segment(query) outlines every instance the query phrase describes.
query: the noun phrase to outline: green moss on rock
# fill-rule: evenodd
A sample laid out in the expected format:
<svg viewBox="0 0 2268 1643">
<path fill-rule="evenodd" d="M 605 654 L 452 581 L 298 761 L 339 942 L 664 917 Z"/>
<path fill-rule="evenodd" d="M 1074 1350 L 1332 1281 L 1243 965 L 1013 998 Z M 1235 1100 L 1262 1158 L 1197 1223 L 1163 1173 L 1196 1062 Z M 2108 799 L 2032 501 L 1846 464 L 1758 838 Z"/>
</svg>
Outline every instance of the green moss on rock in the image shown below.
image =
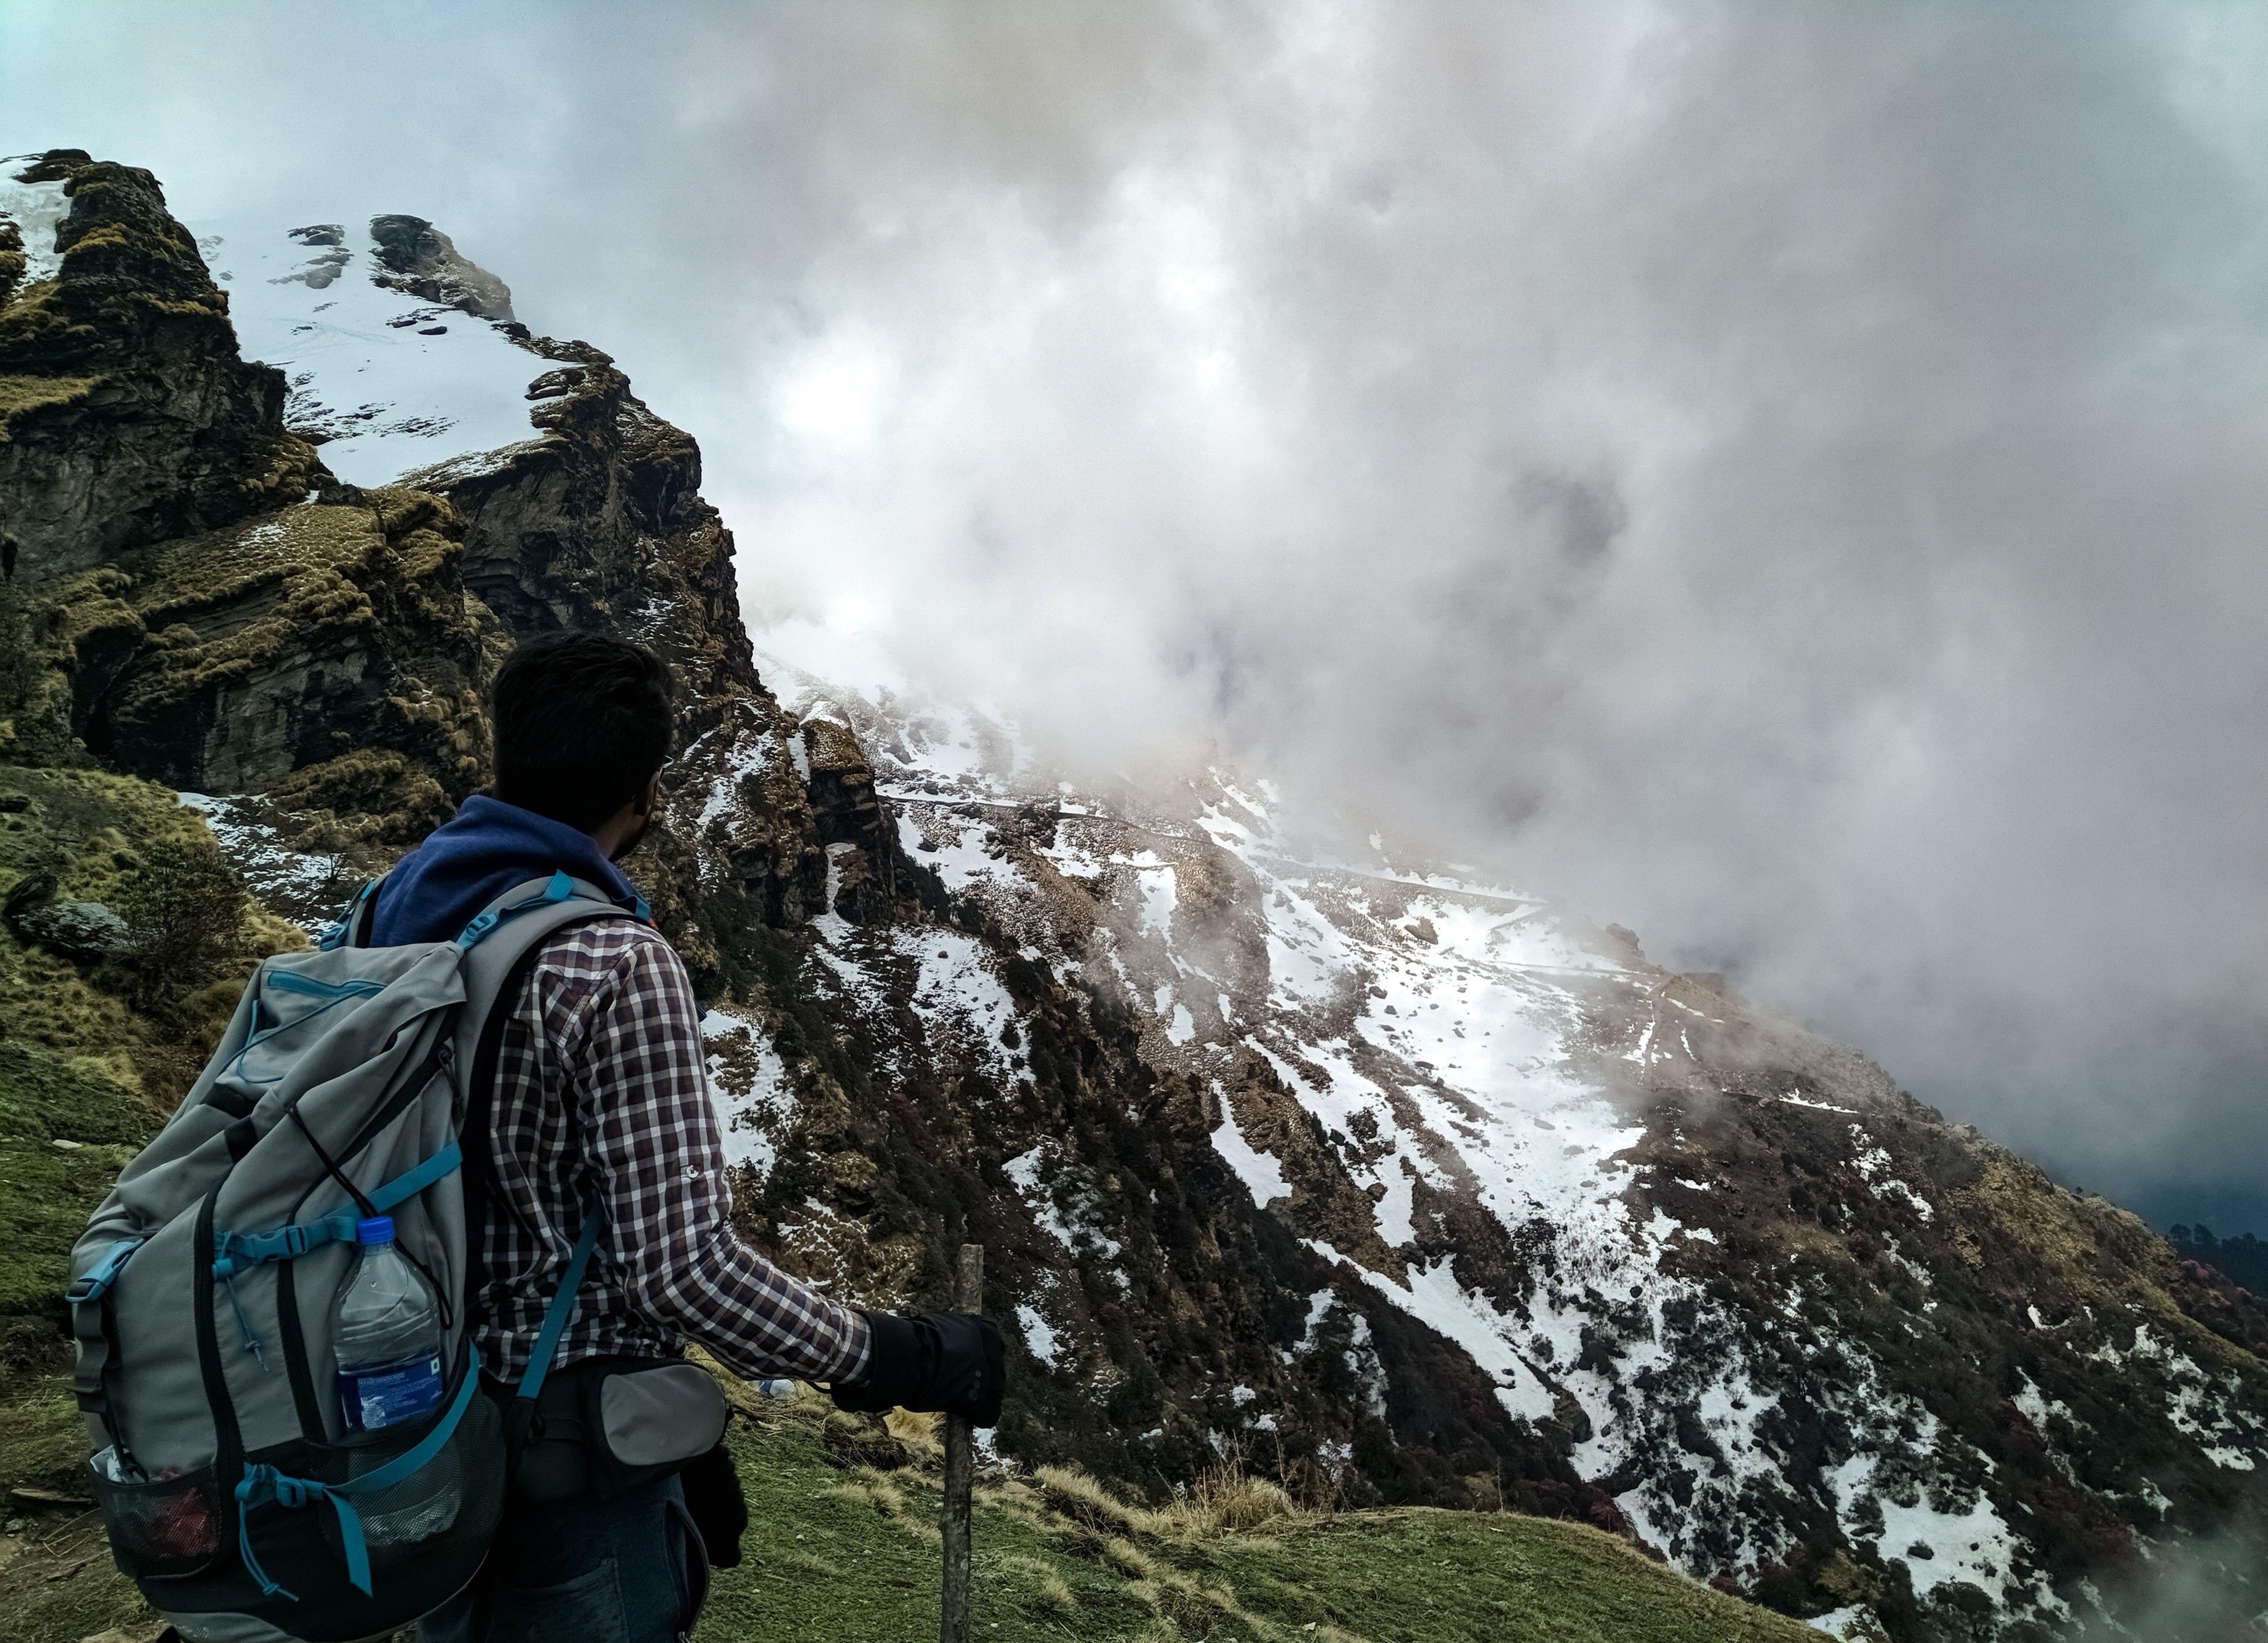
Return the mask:
<svg viewBox="0 0 2268 1643">
<path fill-rule="evenodd" d="M 44 409 L 82 404 L 100 379 L 91 376 L 43 376 L 16 374 L 0 376 L 0 441 L 7 440 L 16 422 Z"/>
<path fill-rule="evenodd" d="M 434 796 L 461 797 L 486 770 L 476 682 L 486 674 L 495 621 L 458 583 L 457 516 L 442 499 L 399 490 L 372 492 L 357 503 L 296 505 L 164 546 L 149 555 L 130 605 L 151 636 L 107 685 L 100 706 L 84 714 L 92 744 L 157 779 L 217 792 L 276 785 L 299 770 L 366 752 L 391 752 L 420 766 L 426 779 L 407 816 L 418 821 L 446 811 Z M 303 796 L 315 809 L 331 809 L 311 786 Z M 407 795 L 400 768 L 390 777 L 396 798 Z"/>
</svg>

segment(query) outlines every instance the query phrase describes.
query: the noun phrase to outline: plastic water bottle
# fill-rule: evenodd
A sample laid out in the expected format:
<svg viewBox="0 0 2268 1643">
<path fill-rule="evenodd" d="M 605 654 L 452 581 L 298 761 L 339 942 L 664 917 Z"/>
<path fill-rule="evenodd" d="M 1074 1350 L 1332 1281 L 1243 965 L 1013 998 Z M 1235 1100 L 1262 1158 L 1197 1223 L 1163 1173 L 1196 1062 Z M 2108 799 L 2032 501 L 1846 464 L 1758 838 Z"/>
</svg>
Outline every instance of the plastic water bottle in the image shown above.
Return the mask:
<svg viewBox="0 0 2268 1643">
<path fill-rule="evenodd" d="M 336 1300 L 334 1339 L 340 1408 L 349 1433 L 376 1431 L 431 1415 L 440 1407 L 445 1389 L 445 1345 L 435 1299 L 423 1279 L 396 1247 L 391 1217 L 375 1217 L 357 1222 L 357 1263 Z M 453 1523 L 460 1499 L 454 1454 L 446 1449 L 426 1469 L 391 1491 L 379 1513 L 365 1515 L 365 1529 L 374 1544 L 423 1539 Z"/>
<path fill-rule="evenodd" d="M 404 1259 L 395 1243 L 393 1219 L 382 1216 L 361 1221 L 357 1226 L 358 1259 L 336 1302 L 334 1337 L 342 1412 L 349 1432 L 376 1431 L 433 1412 L 441 1403 L 444 1373 L 443 1342 L 437 1306 L 421 1275 Z"/>
</svg>

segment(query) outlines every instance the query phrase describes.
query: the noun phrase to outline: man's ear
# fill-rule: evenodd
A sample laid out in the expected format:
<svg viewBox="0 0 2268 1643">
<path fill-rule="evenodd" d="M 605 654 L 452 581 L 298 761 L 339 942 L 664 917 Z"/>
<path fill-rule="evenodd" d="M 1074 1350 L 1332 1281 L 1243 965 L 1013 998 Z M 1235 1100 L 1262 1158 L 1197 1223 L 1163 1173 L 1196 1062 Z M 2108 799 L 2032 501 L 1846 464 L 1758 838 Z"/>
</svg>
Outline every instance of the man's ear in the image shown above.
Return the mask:
<svg viewBox="0 0 2268 1643">
<path fill-rule="evenodd" d="M 658 804 L 660 773 L 658 769 L 649 779 L 634 802 L 637 813 L 643 817 L 650 817 Z"/>
</svg>

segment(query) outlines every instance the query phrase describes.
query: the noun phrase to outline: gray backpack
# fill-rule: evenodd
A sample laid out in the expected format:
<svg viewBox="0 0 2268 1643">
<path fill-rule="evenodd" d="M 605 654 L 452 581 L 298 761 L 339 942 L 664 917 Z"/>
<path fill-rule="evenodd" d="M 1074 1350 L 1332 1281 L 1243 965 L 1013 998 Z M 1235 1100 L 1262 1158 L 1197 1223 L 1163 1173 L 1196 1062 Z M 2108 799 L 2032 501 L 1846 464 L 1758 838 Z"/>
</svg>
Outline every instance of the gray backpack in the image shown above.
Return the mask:
<svg viewBox="0 0 2268 1643">
<path fill-rule="evenodd" d="M 94 1449 L 91 1481 L 118 1565 L 190 1643 L 337 1643 L 383 1635 L 440 1606 L 471 1581 L 484 1559 L 505 1495 L 506 1416 L 479 1389 L 480 1364 L 463 1312 L 468 1262 L 465 1133 L 485 1159 L 487 1092 L 511 994 L 544 938 L 571 923 L 635 913 L 563 872 L 519 887 L 478 915 L 456 941 L 378 948 L 364 946 L 377 884 L 367 885 L 319 950 L 275 956 L 258 966 L 220 1046 L 165 1129 L 126 1170 L 73 1250 L 69 1299 L 78 1351 L 75 1388 Z M 332 1307 L 353 1260 L 357 1219 L 391 1216 L 400 1251 L 424 1274 L 439 1302 L 446 1356 L 442 1402 L 431 1413 L 372 1432 L 350 1432 L 335 1393 Z M 593 1213 L 553 1298 L 519 1396 L 534 1405 L 601 1227 Z"/>
</svg>

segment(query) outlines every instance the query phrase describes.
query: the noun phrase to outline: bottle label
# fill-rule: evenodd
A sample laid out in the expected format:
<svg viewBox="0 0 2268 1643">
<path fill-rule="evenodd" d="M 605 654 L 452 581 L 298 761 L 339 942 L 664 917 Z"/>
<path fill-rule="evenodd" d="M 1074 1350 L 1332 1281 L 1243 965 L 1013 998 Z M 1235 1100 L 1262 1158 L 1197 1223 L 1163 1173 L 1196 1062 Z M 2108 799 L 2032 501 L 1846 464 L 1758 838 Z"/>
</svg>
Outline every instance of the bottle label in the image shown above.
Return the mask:
<svg viewBox="0 0 2268 1643">
<path fill-rule="evenodd" d="M 432 1412 L 441 1403 L 443 1390 L 443 1361 L 438 1354 L 388 1365 L 340 1371 L 338 1378 L 342 1415 L 350 1431 L 378 1430 Z"/>
</svg>

